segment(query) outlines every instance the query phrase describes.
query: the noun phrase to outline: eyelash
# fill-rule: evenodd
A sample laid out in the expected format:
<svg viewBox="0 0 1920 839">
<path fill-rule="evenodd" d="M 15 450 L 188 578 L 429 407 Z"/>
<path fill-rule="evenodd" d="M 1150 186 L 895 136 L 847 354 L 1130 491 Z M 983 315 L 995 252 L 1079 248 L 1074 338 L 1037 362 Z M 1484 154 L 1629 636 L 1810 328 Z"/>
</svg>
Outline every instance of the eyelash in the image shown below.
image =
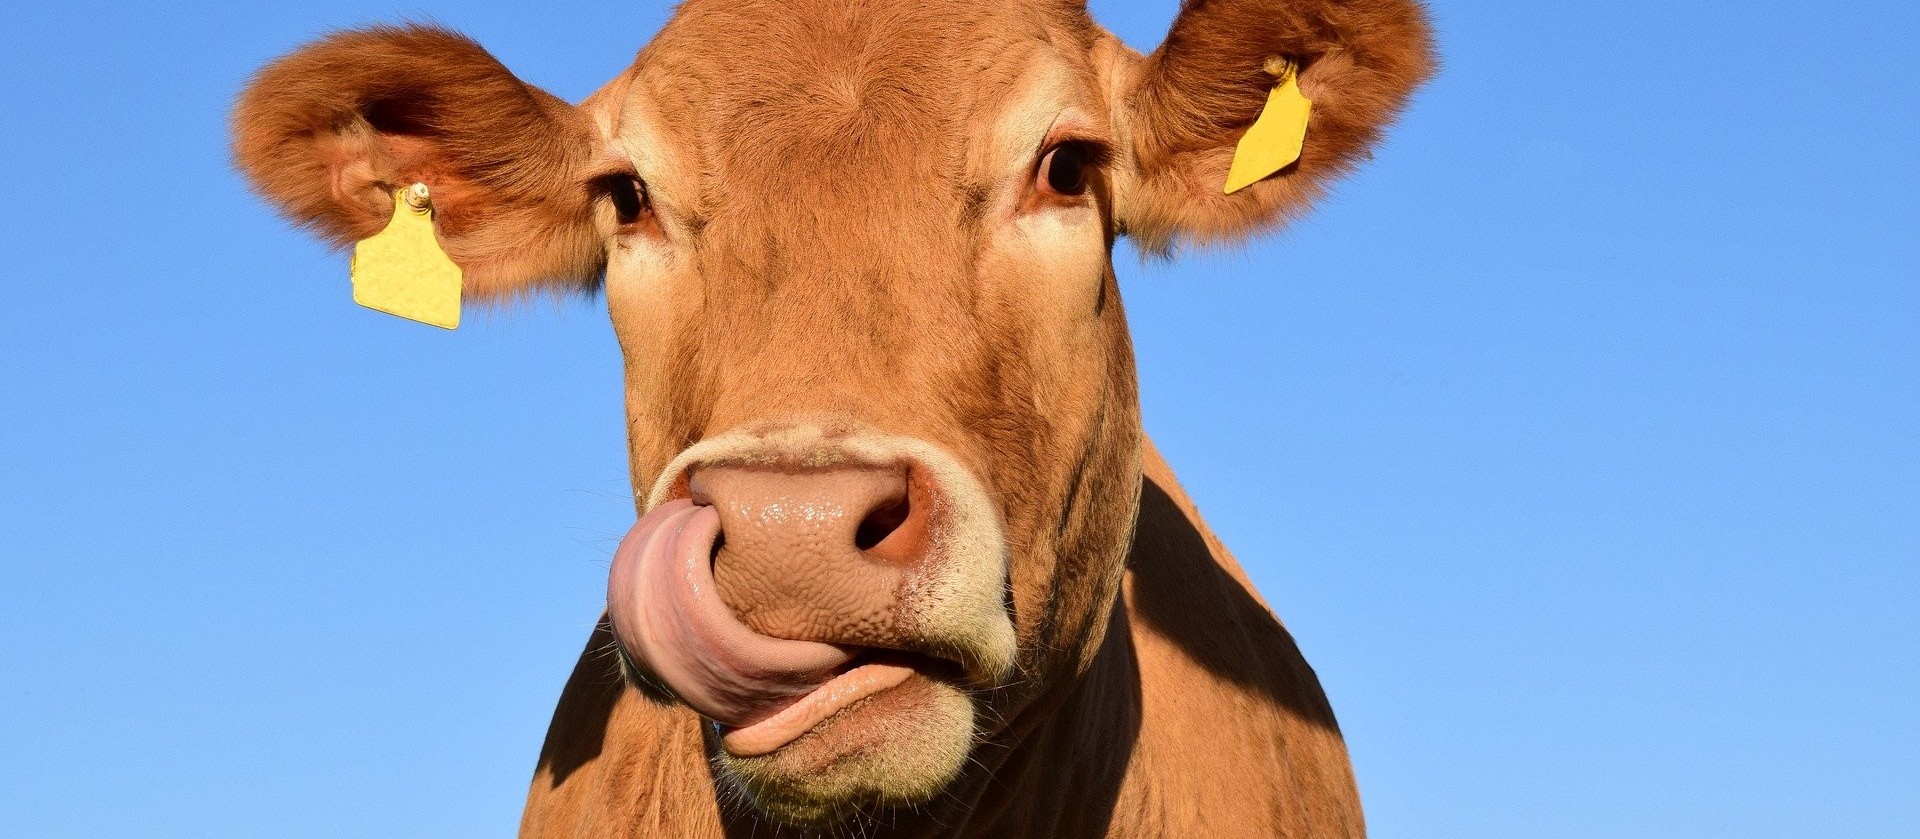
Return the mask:
<svg viewBox="0 0 1920 839">
<path fill-rule="evenodd" d="M 1083 197 L 1093 187 L 1093 179 L 1108 160 L 1105 146 L 1092 141 L 1068 139 L 1053 143 L 1039 158 L 1033 176 L 1033 189 L 1038 194 L 1059 200 L 1071 200 Z"/>
<path fill-rule="evenodd" d="M 616 223 L 623 228 L 638 224 L 651 212 L 652 207 L 646 186 L 635 175 L 620 174 L 603 177 L 598 184 L 599 191 L 607 197 L 614 208 Z"/>
</svg>

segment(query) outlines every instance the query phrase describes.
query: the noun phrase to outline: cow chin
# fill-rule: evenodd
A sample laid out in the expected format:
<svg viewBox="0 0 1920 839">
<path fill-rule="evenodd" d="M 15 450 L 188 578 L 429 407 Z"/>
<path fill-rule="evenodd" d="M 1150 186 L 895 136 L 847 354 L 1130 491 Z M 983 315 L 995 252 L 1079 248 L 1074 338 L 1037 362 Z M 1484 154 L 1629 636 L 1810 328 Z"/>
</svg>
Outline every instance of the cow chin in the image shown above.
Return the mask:
<svg viewBox="0 0 1920 839">
<path fill-rule="evenodd" d="M 787 746 L 756 758 L 735 756 L 714 744 L 717 777 L 746 803 L 773 819 L 804 829 L 835 825 L 855 815 L 924 804 L 952 783 L 966 763 L 975 737 L 973 702 L 962 690 L 941 680 L 918 673 L 900 685 L 846 707 Z"/>
</svg>

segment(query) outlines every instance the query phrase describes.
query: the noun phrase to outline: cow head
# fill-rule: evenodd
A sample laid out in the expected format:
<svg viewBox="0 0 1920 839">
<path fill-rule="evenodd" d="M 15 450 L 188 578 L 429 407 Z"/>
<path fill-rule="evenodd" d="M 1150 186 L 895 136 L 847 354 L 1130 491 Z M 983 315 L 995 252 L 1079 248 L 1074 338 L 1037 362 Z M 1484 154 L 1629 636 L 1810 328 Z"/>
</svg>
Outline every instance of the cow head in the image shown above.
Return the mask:
<svg viewBox="0 0 1920 839">
<path fill-rule="evenodd" d="M 258 189 L 295 221 L 340 244 L 380 231 L 397 187 L 428 183 L 441 245 L 463 269 L 470 299 L 556 288 L 603 292 L 625 356 L 630 463 L 642 517 L 613 562 L 608 613 L 636 684 L 653 698 L 698 710 L 720 780 L 765 812 L 790 823 L 829 823 L 866 808 L 924 802 L 954 784 L 982 743 L 1014 741 L 1088 667 L 1113 607 L 1140 491 L 1140 430 L 1133 361 L 1110 258 L 1116 236 L 1132 235 L 1152 249 L 1234 239 L 1286 220 L 1359 157 L 1428 69 L 1426 34 L 1414 0 L 1189 1 L 1160 50 L 1142 57 L 1094 24 L 1078 2 L 782 2 L 689 0 L 629 69 L 577 108 L 519 81 L 471 40 L 431 27 L 371 28 L 332 35 L 265 68 L 235 111 L 236 159 Z M 1272 57 L 1293 59 L 1315 111 L 1300 162 L 1231 197 L 1221 189 L 1236 142 L 1264 105 Z"/>
</svg>

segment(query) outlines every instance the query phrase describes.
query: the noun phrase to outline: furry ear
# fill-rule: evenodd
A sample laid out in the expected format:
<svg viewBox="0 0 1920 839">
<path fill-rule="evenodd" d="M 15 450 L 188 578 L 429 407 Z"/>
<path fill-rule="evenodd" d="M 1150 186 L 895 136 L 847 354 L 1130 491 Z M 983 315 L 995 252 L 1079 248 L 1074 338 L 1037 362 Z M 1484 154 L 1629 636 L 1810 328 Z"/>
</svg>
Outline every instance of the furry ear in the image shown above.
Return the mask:
<svg viewBox="0 0 1920 839">
<path fill-rule="evenodd" d="M 372 235 L 384 228 L 393 213 L 393 191 L 419 181 L 430 186 L 438 236 L 446 252 L 464 270 L 466 293 L 479 296 L 524 291 L 543 283 L 590 290 L 598 281 L 606 256 L 595 226 L 591 164 L 597 139 L 589 121 L 580 110 L 517 79 L 477 43 L 445 29 L 417 25 L 369 28 L 335 34 L 280 59 L 260 71 L 238 101 L 232 119 L 234 158 L 253 186 L 294 222 L 341 246 Z"/>
<path fill-rule="evenodd" d="M 1149 250 L 1166 250 L 1179 242 L 1211 243 L 1241 239 L 1303 211 L 1331 181 L 1365 158 L 1377 136 L 1431 72 L 1434 61 L 1424 13 L 1417 0 L 1186 0 L 1163 45 L 1145 58 L 1116 45 L 1108 48 L 1109 82 L 1122 104 L 1119 115 L 1132 159 L 1119 187 L 1117 212 L 1124 230 Z M 1290 59 L 1299 69 L 1299 88 L 1314 103 L 1300 159 L 1280 172 L 1231 196 L 1222 192 L 1238 142 L 1261 111 L 1276 80 L 1265 67 L 1272 58 Z"/>
</svg>

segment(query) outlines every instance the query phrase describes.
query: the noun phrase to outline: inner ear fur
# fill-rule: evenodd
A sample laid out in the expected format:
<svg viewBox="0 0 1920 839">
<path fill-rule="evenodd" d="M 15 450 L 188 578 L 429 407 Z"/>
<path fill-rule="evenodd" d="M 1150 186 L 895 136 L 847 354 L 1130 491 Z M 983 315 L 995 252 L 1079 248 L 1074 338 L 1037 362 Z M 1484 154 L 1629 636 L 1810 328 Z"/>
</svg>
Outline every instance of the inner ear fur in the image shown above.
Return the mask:
<svg viewBox="0 0 1920 839">
<path fill-rule="evenodd" d="M 1151 56 L 1122 58 L 1116 80 L 1134 169 L 1117 208 L 1123 228 L 1148 250 L 1164 251 L 1179 243 L 1208 244 L 1235 241 L 1301 213 L 1333 180 L 1366 158 L 1372 145 L 1418 86 L 1429 77 L 1435 62 L 1424 10 L 1417 0 L 1186 0 L 1164 43 Z M 1300 160 L 1275 175 L 1230 196 L 1222 192 L 1238 142 L 1260 113 L 1276 80 L 1265 68 L 1272 57 L 1288 58 L 1299 67 L 1299 85 L 1313 105 Z"/>
<path fill-rule="evenodd" d="M 445 251 L 464 270 L 466 293 L 480 296 L 526 290 L 541 284 L 590 289 L 597 283 L 606 258 L 595 224 L 589 168 L 597 141 L 590 122 L 580 110 L 516 78 L 478 44 L 460 34 L 430 26 L 373 27 L 334 34 L 280 59 L 260 71 L 240 97 L 232 118 L 234 158 L 253 186 L 292 220 L 340 246 L 378 233 L 392 217 L 394 191 L 420 181 L 430 186 L 437 231 Z"/>
</svg>

